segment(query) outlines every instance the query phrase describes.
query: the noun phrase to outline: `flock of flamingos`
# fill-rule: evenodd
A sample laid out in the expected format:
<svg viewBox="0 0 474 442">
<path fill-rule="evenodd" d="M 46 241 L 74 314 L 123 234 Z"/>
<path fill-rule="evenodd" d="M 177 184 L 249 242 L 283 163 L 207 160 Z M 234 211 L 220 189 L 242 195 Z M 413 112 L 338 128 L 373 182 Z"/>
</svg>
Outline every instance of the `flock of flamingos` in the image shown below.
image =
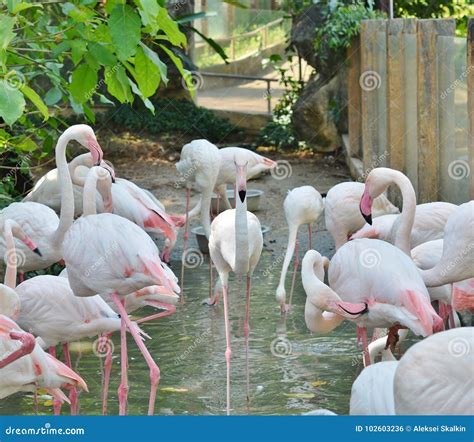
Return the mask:
<svg viewBox="0 0 474 442">
<path fill-rule="evenodd" d="M 59 138 L 55 150 L 56 168 L 41 178 L 25 199 L 0 210 L 0 252 L 6 266 L 4 284 L 0 284 L 0 399 L 21 391 L 37 393 L 42 388 L 52 396 L 55 415 L 60 413 L 63 402 L 70 404 L 71 415 L 78 413 L 78 389 L 87 390 L 86 382 L 72 370 L 68 343 L 99 335 L 99 345 L 107 347 L 111 333 L 121 332 L 121 380 L 118 393 L 120 415 L 127 414 L 127 332 L 131 334 L 150 368 L 149 415 L 153 415 L 160 371 L 144 343 L 147 336 L 139 324 L 174 313 L 182 297 L 183 265 L 180 282 L 167 265 L 180 228 L 184 228 L 184 250 L 187 246 L 189 219 L 198 216 L 208 238 L 210 257 L 219 276 L 208 304 L 223 302 L 226 342 L 227 414 L 231 413 L 231 342 L 228 306 L 228 274 L 246 275 L 246 308 L 244 332 L 248 351 L 251 281 L 264 245 L 259 218 L 247 210 L 247 180 L 279 165 L 247 149 L 232 147 L 220 149 L 206 140 L 196 140 L 184 146 L 176 167 L 187 192 L 186 214 L 173 217 L 151 193 L 124 179 L 116 178 L 112 167 L 103 161 L 103 153 L 92 128 L 86 125 L 70 126 Z M 367 175 L 365 183 L 348 182 L 335 185 L 324 199 L 314 187 L 304 186 L 290 190 L 283 204 L 289 228 L 289 240 L 276 297 L 283 315 L 290 310 L 285 287 L 286 273 L 298 244 L 297 233 L 300 225 L 308 225 L 311 245 L 311 227 L 324 214 L 326 227 L 335 240 L 337 250 L 331 261 L 313 249 L 306 252 L 300 273 L 306 294 L 305 319 L 309 331 L 327 334 L 345 320 L 356 322 L 358 341 L 362 342 L 365 367 L 352 386 L 350 414 L 474 414 L 474 328 L 462 326 L 457 312 L 474 311 L 474 201 L 459 206 L 441 201 L 417 205 L 414 188 L 404 173 L 388 168 L 375 168 Z M 393 349 L 408 331 L 425 338 L 409 348 L 399 361 L 393 356 Z M 47 268 L 59 261 L 66 266 L 59 276 L 45 275 L 24 279 L 24 273 Z M 110 351 L 105 359 L 102 398 L 103 414 L 107 412 L 107 396 L 112 360 Z M 399 187 L 403 202 L 401 213 L 384 195 L 390 184 Z M 89 151 L 67 162 L 65 149 L 72 139 Z M 157 309 L 155 314 L 132 322 L 128 314 L 148 305 Z M 212 192 L 217 192 L 226 210 L 211 219 Z M 367 331 L 387 328 L 386 336 L 368 342 Z M 190 210 L 190 190 L 192 186 L 200 193 L 199 203 Z M 234 185 L 235 207 L 231 207 L 226 192 L 226 185 Z M 150 234 L 165 239 L 161 255 Z M 56 346 L 62 345 L 63 364 L 56 357 Z M 330 413 L 316 409 L 313 414 Z"/>
</svg>

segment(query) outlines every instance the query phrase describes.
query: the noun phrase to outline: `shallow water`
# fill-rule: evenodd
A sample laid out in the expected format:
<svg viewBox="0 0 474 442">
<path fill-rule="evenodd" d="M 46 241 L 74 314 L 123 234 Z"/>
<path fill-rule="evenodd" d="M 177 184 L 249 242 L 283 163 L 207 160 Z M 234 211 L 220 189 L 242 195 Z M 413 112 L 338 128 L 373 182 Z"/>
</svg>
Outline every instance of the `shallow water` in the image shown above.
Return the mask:
<svg viewBox="0 0 474 442">
<path fill-rule="evenodd" d="M 232 413 L 269 415 L 284 414 L 298 414 L 318 408 L 327 408 L 339 414 L 348 414 L 351 385 L 362 368 L 361 350 L 356 347 L 355 326 L 347 321 L 331 333 L 323 336 L 312 335 L 304 324 L 304 308 L 305 296 L 298 273 L 293 303 L 294 307 L 285 320 L 281 316 L 274 295 L 278 282 L 280 265 L 268 252 L 264 252 L 252 283 L 249 353 L 251 405 L 246 402 L 246 364 L 244 340 L 245 286 L 243 282 L 230 278 L 230 314 L 232 349 L 231 383 Z M 199 267 L 185 270 L 185 305 L 179 305 L 176 314 L 143 325 L 143 329 L 153 338 L 145 343 L 161 369 L 161 376 L 155 410 L 159 414 L 225 414 L 226 365 L 224 356 L 225 344 L 223 302 L 216 307 L 202 306 L 202 301 L 209 296 L 208 283 L 209 268 L 207 259 Z M 100 414 L 101 364 L 103 360 L 92 352 L 92 340 L 72 346 L 73 364 L 88 384 L 90 393 L 80 393 L 80 414 Z M 129 359 L 129 386 L 128 414 L 147 414 L 149 387 L 149 370 L 130 335 L 128 339 Z M 118 334 L 113 336 L 114 355 L 109 400 L 109 414 L 118 414 L 117 390 L 120 378 L 120 339 Z M 33 414 L 33 395 L 17 394 L 0 402 L 0 414 Z M 53 413 L 50 401 L 40 400 L 39 413 Z M 179 275 L 180 262 L 173 262 L 173 270 Z M 140 312 L 140 316 L 151 313 L 151 309 Z M 63 407 L 63 414 L 70 413 L 67 405 Z M 287 276 L 287 290 L 290 284 L 291 275 Z"/>
</svg>

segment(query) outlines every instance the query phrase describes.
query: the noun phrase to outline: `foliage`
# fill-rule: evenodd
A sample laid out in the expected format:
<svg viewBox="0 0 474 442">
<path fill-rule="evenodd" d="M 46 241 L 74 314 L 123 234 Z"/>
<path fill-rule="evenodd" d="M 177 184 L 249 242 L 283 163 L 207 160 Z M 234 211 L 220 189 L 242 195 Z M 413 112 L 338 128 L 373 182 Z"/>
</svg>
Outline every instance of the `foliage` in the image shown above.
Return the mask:
<svg viewBox="0 0 474 442">
<path fill-rule="evenodd" d="M 293 108 L 299 96 L 302 86 L 300 82 L 294 79 L 291 70 L 283 67 L 281 57 L 277 55 L 271 55 L 270 61 L 280 76 L 280 82 L 286 90 L 273 110 L 273 119 L 260 131 L 260 140 L 262 144 L 274 146 L 279 149 L 287 150 L 305 147 L 298 140 L 293 130 L 292 121 Z M 292 56 L 287 58 L 291 65 Z"/>
<path fill-rule="evenodd" d="M 137 131 L 145 130 L 150 133 L 158 133 L 181 132 L 190 137 L 208 138 L 211 142 L 221 142 L 227 135 L 239 133 L 239 129 L 224 119 L 217 116 L 210 110 L 196 106 L 192 101 L 172 99 L 153 98 L 152 101 L 157 110 L 154 115 L 141 104 L 123 105 L 117 110 L 112 110 L 101 118 L 115 125 L 121 129 Z"/>
</svg>

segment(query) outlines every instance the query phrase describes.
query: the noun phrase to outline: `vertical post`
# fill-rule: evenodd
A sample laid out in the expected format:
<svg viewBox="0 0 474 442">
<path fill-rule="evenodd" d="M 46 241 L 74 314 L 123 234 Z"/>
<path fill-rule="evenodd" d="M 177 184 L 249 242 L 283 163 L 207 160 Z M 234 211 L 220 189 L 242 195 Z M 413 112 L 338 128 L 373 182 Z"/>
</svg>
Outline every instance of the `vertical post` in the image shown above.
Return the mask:
<svg viewBox="0 0 474 442">
<path fill-rule="evenodd" d="M 386 34 L 386 20 L 363 20 L 361 26 L 361 74 L 359 80 L 361 90 L 363 162 L 364 170 L 367 170 L 377 166 L 383 166 L 384 162 L 380 155 L 385 153 L 386 134 L 382 133 L 386 128 L 386 96 L 382 97 L 380 95 L 385 83 L 385 75 L 386 65 L 380 63 L 380 52 L 385 58 L 386 54 L 385 42 L 380 41 L 380 34 Z"/>
<path fill-rule="evenodd" d="M 435 20 L 430 18 L 417 21 L 417 46 L 418 62 L 417 85 L 418 127 L 418 202 L 423 203 L 437 200 L 439 193 L 439 145 L 438 112 L 439 101 L 437 67 L 437 35 L 454 35 L 455 29 L 455 21 L 450 19 Z"/>
<path fill-rule="evenodd" d="M 231 36 L 231 61 L 234 61 L 236 57 L 235 45 L 235 41 L 236 37 L 235 36 Z"/>
<path fill-rule="evenodd" d="M 348 70 L 348 121 L 350 156 L 361 159 L 362 155 L 362 133 L 361 98 L 361 88 L 359 82 L 361 74 L 360 69 L 360 38 L 358 37 L 353 39 L 352 43 L 348 49 L 348 53 L 347 58 L 349 63 Z"/>
<path fill-rule="evenodd" d="M 468 107 L 468 119 L 469 117 L 468 126 L 469 124 L 468 133 L 469 170 L 470 190 L 470 198 L 474 200 L 474 110 L 473 112 L 474 106 L 474 18 L 469 18 L 468 23 L 467 48 L 467 71 Z"/>
<path fill-rule="evenodd" d="M 271 100 L 271 82 L 268 80 L 266 80 L 267 86 L 267 110 L 270 115 L 272 113 Z"/>
<path fill-rule="evenodd" d="M 266 48 L 268 47 L 269 41 L 268 43 L 269 37 L 269 32 L 268 25 L 265 25 L 263 31 L 263 47 Z"/>
</svg>

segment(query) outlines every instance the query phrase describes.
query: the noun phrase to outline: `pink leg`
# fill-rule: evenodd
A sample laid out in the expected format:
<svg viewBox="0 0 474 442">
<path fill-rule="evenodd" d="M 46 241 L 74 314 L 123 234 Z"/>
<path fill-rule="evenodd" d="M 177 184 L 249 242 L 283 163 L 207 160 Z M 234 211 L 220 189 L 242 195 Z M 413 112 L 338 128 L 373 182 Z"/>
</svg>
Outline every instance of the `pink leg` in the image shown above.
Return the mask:
<svg viewBox="0 0 474 442">
<path fill-rule="evenodd" d="M 454 315 L 456 314 L 452 306 L 453 305 L 446 305 L 447 309 L 449 321 L 449 328 L 451 328 L 451 329 L 456 327 L 455 322 Z"/>
<path fill-rule="evenodd" d="M 25 282 L 24 281 L 24 272 L 19 272 L 19 283 Z"/>
<path fill-rule="evenodd" d="M 363 355 L 366 367 L 371 364 L 370 363 L 370 359 L 368 350 L 368 346 L 367 329 L 364 327 L 357 327 L 359 331 L 361 338 L 363 346 Z"/>
<path fill-rule="evenodd" d="M 297 271 L 299 264 L 299 244 L 298 239 L 296 239 L 295 250 L 295 255 L 294 266 L 291 285 L 290 292 L 289 302 L 288 307 L 288 311 L 290 307 L 291 308 L 294 289 L 296 279 Z"/>
<path fill-rule="evenodd" d="M 311 250 L 312 248 L 312 225 L 310 224 L 308 224 L 309 243 L 309 249 L 307 250 Z"/>
<path fill-rule="evenodd" d="M 107 353 L 105 358 L 104 367 L 104 375 L 102 393 L 102 414 L 107 416 L 107 406 L 108 394 L 112 364 L 112 346 L 108 342 L 111 337 L 111 333 L 105 333 L 98 339 L 103 339 L 106 350 L 107 348 Z"/>
<path fill-rule="evenodd" d="M 234 183 L 234 208 L 236 208 L 236 203 L 237 199 L 236 194 L 237 190 L 236 192 L 236 187 Z"/>
<path fill-rule="evenodd" d="M 228 301 L 228 289 L 227 285 L 223 285 L 222 289 L 223 289 L 224 315 L 225 326 L 226 342 L 226 348 L 225 355 L 227 370 L 226 392 L 227 410 L 227 415 L 230 415 L 230 373 L 231 353 L 230 334 L 229 321 L 228 308 L 229 310 Z"/>
<path fill-rule="evenodd" d="M 138 324 L 160 318 L 172 315 L 176 312 L 176 307 L 173 305 L 161 303 L 156 302 L 152 305 L 160 308 L 165 309 L 165 311 L 147 316 L 148 317 L 141 318 L 135 321 Z"/>
<path fill-rule="evenodd" d="M 246 289 L 246 307 L 245 314 L 244 331 L 245 341 L 246 363 L 246 370 L 247 392 L 247 403 L 249 406 L 250 400 L 250 383 L 249 360 L 249 329 L 250 307 L 250 298 L 251 282 L 251 278 L 249 274 L 247 274 Z"/>
<path fill-rule="evenodd" d="M 180 302 L 184 304 L 184 283 L 185 261 L 185 254 L 187 247 L 189 236 L 188 227 L 189 229 L 189 218 L 188 211 L 189 213 L 190 195 L 190 190 L 188 187 L 186 190 L 186 202 L 185 225 L 185 229 L 183 243 L 182 261 L 180 282 L 181 286 L 181 291 Z"/>
<path fill-rule="evenodd" d="M 53 407 L 54 415 L 60 415 L 61 411 L 61 407 L 62 405 L 60 401 L 56 399 L 53 399 Z M 52 355 L 55 359 L 56 357 L 56 349 L 54 346 L 50 346 L 48 350 L 51 356 Z"/>
<path fill-rule="evenodd" d="M 78 413 L 78 397 L 77 390 L 74 386 L 70 389 L 70 393 L 69 398 L 71 402 L 70 408 L 71 410 L 71 415 L 77 415 Z M 63 343 L 63 351 L 65 359 L 66 365 L 70 368 L 72 369 L 72 365 L 70 353 L 68 343 Z"/>
<path fill-rule="evenodd" d="M 115 292 L 112 297 L 123 320 L 127 326 L 148 365 L 150 370 L 150 381 L 151 381 L 149 402 L 148 415 L 153 415 L 157 389 L 160 377 L 160 371 L 157 365 L 151 356 L 136 328 L 132 326 L 132 324 L 122 303 Z"/>
<path fill-rule="evenodd" d="M 121 382 L 118 389 L 119 411 L 119 415 L 126 415 L 127 401 L 129 388 L 128 381 L 128 356 L 127 352 L 126 329 L 126 324 L 124 315 L 123 315 L 121 310 L 119 310 L 121 317 L 121 334 L 120 332 L 121 340 Z M 115 299 L 116 295 L 114 294 L 114 302 L 121 307 L 123 307 L 121 302 L 117 296 L 117 300 Z M 126 312 L 125 316 L 127 316 Z"/>
</svg>

